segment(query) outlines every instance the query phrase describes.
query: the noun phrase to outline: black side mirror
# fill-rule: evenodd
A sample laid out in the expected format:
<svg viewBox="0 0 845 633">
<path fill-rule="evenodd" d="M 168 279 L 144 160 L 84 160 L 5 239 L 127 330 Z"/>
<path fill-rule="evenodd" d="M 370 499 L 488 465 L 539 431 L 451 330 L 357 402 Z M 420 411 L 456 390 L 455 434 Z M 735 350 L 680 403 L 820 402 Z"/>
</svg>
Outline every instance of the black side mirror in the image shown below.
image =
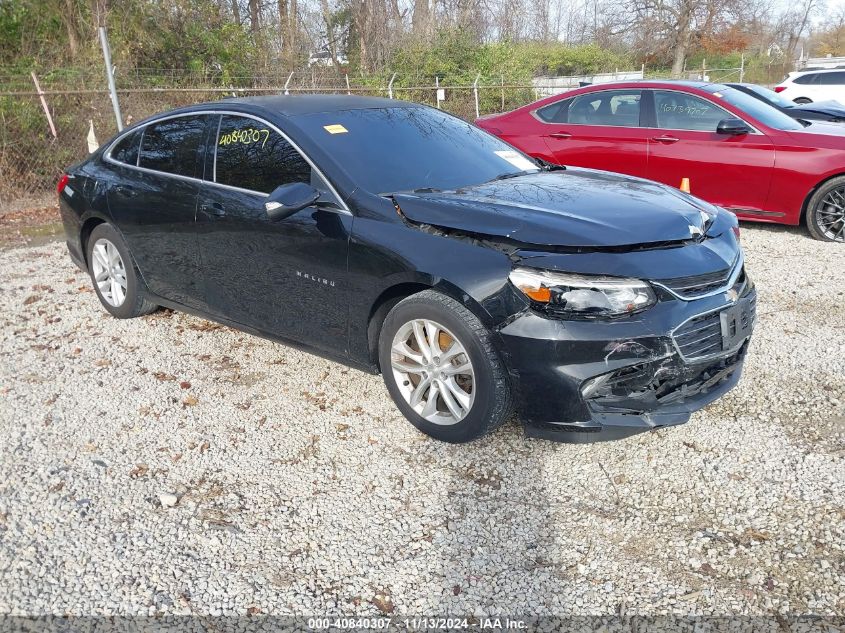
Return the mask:
<svg viewBox="0 0 845 633">
<path fill-rule="evenodd" d="M 314 204 L 320 198 L 320 193 L 313 187 L 304 183 L 299 182 L 281 185 L 271 192 L 264 205 L 269 219 L 276 221 L 284 219 L 305 208 Z"/>
<path fill-rule="evenodd" d="M 719 134 L 737 136 L 751 133 L 753 130 L 742 120 L 738 118 L 728 118 L 722 120 L 717 124 L 716 133 Z"/>
</svg>

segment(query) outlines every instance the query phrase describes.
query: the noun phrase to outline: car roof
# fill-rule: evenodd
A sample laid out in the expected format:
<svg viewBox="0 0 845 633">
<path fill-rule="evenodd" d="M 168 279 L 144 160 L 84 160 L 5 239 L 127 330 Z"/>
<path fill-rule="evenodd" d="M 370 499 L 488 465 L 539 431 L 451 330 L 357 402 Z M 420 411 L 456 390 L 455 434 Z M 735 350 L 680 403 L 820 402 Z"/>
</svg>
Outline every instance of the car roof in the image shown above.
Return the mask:
<svg viewBox="0 0 845 633">
<path fill-rule="evenodd" d="M 573 89 L 572 91 L 581 90 L 615 88 L 634 88 L 681 87 L 694 88 L 709 91 L 717 90 L 726 87 L 725 84 L 706 81 L 680 80 L 672 79 L 642 79 L 640 80 L 625 80 L 597 83 Z"/>
<path fill-rule="evenodd" d="M 414 107 L 419 105 L 409 102 L 378 97 L 336 94 L 309 94 L 305 95 L 286 95 L 256 96 L 224 99 L 213 104 L 219 107 L 223 103 L 230 105 L 234 104 L 258 107 L 266 111 L 270 111 L 287 116 L 317 113 L 365 109 L 378 109 L 400 107 Z"/>
<path fill-rule="evenodd" d="M 793 71 L 789 75 L 802 74 L 811 74 L 822 73 L 842 72 L 843 68 L 838 67 L 836 68 L 811 68 Z"/>
</svg>

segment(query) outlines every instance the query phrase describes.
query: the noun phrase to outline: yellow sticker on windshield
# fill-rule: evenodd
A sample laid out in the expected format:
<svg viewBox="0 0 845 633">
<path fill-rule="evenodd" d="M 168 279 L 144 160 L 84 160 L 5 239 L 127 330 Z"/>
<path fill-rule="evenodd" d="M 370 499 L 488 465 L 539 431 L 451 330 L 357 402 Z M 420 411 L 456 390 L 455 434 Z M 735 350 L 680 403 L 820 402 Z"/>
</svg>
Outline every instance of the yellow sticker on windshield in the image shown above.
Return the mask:
<svg viewBox="0 0 845 633">
<path fill-rule="evenodd" d="M 328 125 L 324 126 L 324 129 L 331 134 L 336 134 L 347 133 L 348 131 L 343 125 L 339 124 Z"/>
</svg>

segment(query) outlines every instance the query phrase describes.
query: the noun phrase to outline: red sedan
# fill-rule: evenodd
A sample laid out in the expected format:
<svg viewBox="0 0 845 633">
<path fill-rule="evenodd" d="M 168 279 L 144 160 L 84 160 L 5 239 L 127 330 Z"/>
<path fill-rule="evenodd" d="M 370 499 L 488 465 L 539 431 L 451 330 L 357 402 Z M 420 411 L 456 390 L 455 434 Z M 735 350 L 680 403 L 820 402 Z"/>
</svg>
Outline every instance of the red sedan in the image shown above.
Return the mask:
<svg viewBox="0 0 845 633">
<path fill-rule="evenodd" d="M 723 85 L 698 82 L 642 81 L 595 85 L 556 95 L 507 113 L 479 118 L 476 124 L 533 156 L 555 163 L 613 171 L 651 179 L 678 187 L 688 178 L 692 194 L 733 211 L 742 219 L 795 225 L 805 219 L 810 232 L 816 239 L 845 242 L 845 137 L 836 125 L 805 124 L 744 93 Z"/>
</svg>

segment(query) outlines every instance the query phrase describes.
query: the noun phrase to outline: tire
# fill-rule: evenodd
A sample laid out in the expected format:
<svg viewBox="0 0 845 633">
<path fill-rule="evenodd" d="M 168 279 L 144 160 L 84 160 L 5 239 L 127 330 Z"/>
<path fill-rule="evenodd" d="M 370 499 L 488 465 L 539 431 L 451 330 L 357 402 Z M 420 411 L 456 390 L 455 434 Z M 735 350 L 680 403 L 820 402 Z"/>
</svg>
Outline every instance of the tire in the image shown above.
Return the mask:
<svg viewBox="0 0 845 633">
<path fill-rule="evenodd" d="M 812 100 L 808 98 L 804 97 L 800 97 L 795 99 L 794 98 L 794 103 L 801 105 L 805 104 L 812 103 Z"/>
<path fill-rule="evenodd" d="M 96 293 L 103 307 L 114 317 L 123 319 L 132 318 L 148 314 L 156 310 L 157 306 L 148 300 L 145 285 L 123 238 L 113 226 L 106 222 L 95 227 L 91 233 L 86 244 L 86 251 L 89 273 Z M 97 281 L 97 273 L 101 274 L 101 282 Z M 117 280 L 115 286 L 111 280 Z"/>
<path fill-rule="evenodd" d="M 807 203 L 806 212 L 806 222 L 808 230 L 812 237 L 818 240 L 834 242 L 845 242 L 845 200 L 845 176 L 838 176 L 826 182 L 814 192 Z M 830 204 L 831 201 L 838 204 L 839 208 Z M 828 196 L 832 196 L 836 200 L 832 200 Z"/>
<path fill-rule="evenodd" d="M 392 308 L 385 318 L 379 337 L 379 363 L 386 386 L 397 407 L 417 429 L 435 439 L 451 443 L 463 443 L 482 437 L 506 421 L 512 410 L 511 386 L 507 373 L 493 344 L 491 334 L 475 315 L 452 298 L 432 290 L 426 290 L 402 300 Z M 428 345 L 431 358 L 427 365 L 417 341 L 414 323 L 421 327 L 423 339 L 427 342 L 433 340 L 436 346 Z M 393 349 L 397 340 L 406 342 L 404 348 L 411 356 L 395 356 Z M 420 395 L 428 394 L 415 410 L 410 401 L 421 385 Z M 404 373 L 408 366 L 426 371 Z M 455 406 L 464 414 L 460 417 L 453 414 Z M 457 370 L 467 367 L 467 358 L 469 362 L 469 373 Z M 447 406 L 446 395 L 451 402 L 453 409 Z M 435 406 L 433 412 L 428 404 L 433 401 Z M 401 367 L 394 366 L 394 357 Z M 414 358 L 422 359 L 422 363 L 417 363 Z M 428 379 L 428 388 L 422 383 Z"/>
</svg>

